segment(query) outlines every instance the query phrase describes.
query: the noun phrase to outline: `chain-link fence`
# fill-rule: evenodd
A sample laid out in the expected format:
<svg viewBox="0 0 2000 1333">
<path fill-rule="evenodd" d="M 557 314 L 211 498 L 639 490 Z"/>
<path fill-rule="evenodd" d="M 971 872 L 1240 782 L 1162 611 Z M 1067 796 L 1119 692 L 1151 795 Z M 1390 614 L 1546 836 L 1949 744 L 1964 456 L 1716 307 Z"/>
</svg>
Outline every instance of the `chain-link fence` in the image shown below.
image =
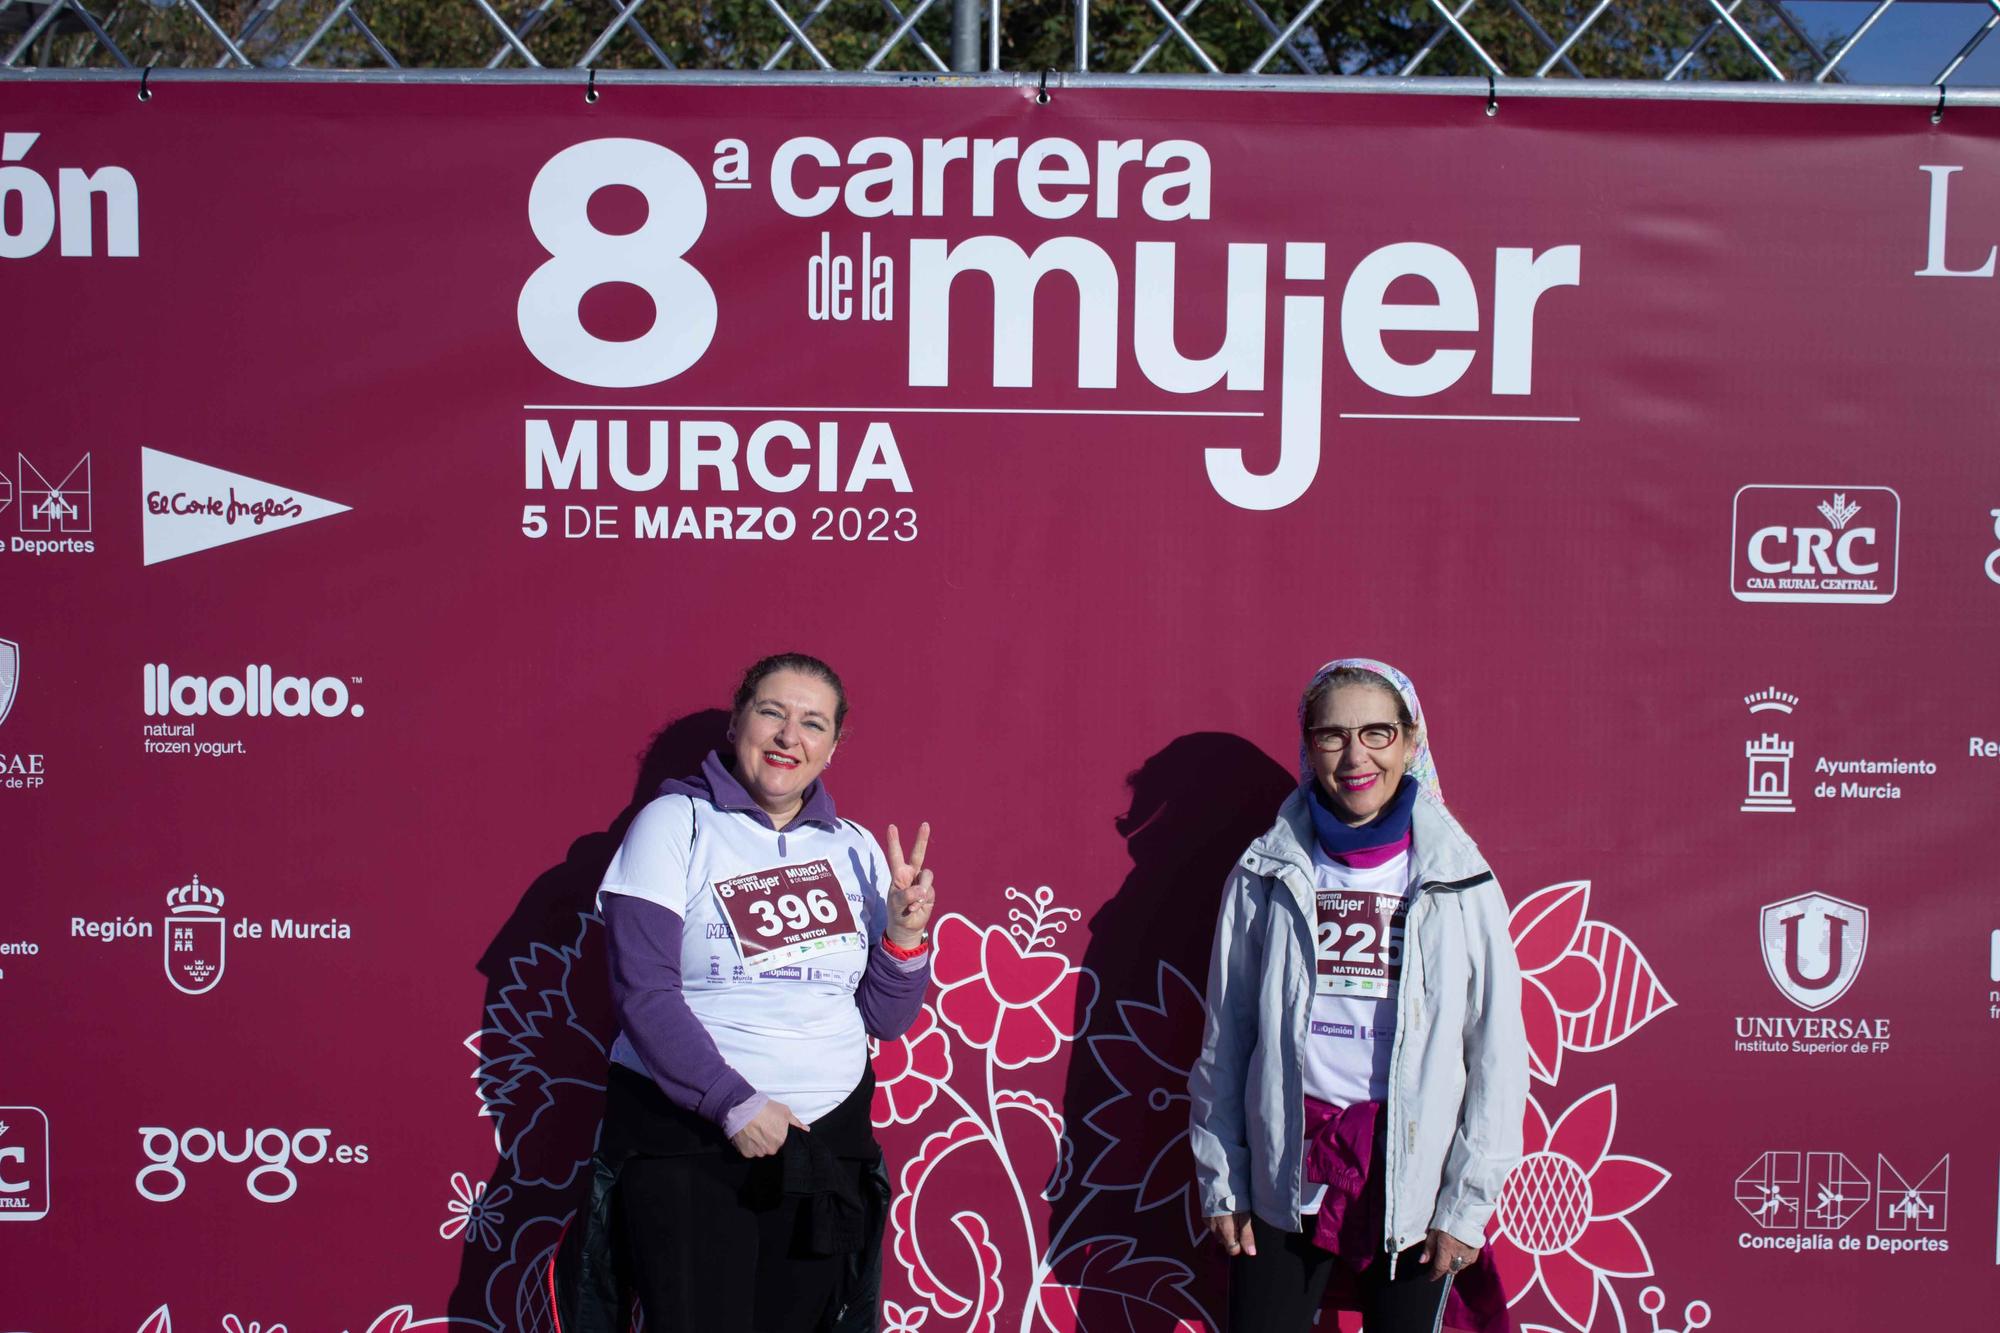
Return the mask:
<svg viewBox="0 0 2000 1333">
<path fill-rule="evenodd" d="M 1810 7 L 1846 11 L 1843 21 L 1814 30 L 1786 0 L 704 0 L 50 0 L 0 0 L 0 69 L 517 70 L 568 68 L 614 70 L 973 72 L 981 71 L 1236 75 L 1459 77 L 1828 83 L 1850 78 L 1853 53 L 1885 30 L 1881 22 L 1900 0 L 1858 0 Z M 1947 84 L 2000 23 L 2000 0 L 1930 0 L 1928 10 L 1947 11 L 1955 52 L 1929 82 Z"/>
</svg>

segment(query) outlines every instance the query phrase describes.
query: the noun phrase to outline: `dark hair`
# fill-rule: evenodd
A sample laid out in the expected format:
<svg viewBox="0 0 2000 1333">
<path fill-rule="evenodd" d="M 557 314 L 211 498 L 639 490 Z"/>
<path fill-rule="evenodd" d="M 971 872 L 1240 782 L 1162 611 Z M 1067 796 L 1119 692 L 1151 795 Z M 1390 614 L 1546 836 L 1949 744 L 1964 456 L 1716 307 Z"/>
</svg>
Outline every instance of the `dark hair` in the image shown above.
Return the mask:
<svg viewBox="0 0 2000 1333">
<path fill-rule="evenodd" d="M 836 698 L 834 725 L 836 739 L 842 734 L 848 709 L 848 701 L 843 684 L 836 672 L 822 660 L 803 653 L 782 653 L 765 657 L 754 663 L 745 673 L 735 693 L 731 709 L 732 720 L 739 716 L 755 696 L 758 687 L 770 675 L 784 671 L 794 671 L 816 678 L 830 687 Z"/>
<path fill-rule="evenodd" d="M 1415 721 L 1400 690 L 1380 673 L 1357 666 L 1341 666 L 1315 680 L 1301 700 L 1300 715 L 1302 727 L 1309 727 L 1318 704 L 1326 695 L 1343 686 L 1358 685 L 1383 690 L 1394 700 L 1399 723 L 1406 731 L 1414 729 Z"/>
</svg>

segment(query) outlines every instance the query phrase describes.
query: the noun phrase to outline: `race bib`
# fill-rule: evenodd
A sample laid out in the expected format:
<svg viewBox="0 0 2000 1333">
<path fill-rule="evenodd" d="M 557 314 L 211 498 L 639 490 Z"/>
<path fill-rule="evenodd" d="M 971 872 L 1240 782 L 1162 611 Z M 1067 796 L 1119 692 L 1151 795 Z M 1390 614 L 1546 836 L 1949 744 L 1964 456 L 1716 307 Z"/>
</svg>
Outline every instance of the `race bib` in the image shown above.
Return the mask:
<svg viewBox="0 0 2000 1333">
<path fill-rule="evenodd" d="M 822 859 L 796 865 L 787 865 L 717 881 L 713 885 L 717 901 L 743 960 L 743 970 L 754 977 L 783 968 L 795 968 L 801 961 L 837 949 L 864 949 L 867 942 L 831 863 Z"/>
<path fill-rule="evenodd" d="M 1402 894 L 1322 890 L 1317 893 L 1316 993 L 1320 995 L 1376 999 L 1393 999 L 1402 968 L 1405 914 Z"/>
</svg>

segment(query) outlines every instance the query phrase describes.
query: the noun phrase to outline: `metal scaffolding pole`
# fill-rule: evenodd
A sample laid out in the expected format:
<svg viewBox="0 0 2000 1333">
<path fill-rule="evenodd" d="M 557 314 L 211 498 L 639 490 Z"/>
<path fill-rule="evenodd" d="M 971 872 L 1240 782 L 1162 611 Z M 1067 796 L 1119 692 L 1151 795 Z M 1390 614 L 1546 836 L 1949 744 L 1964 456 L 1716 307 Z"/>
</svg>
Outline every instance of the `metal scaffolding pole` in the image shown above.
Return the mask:
<svg viewBox="0 0 2000 1333">
<path fill-rule="evenodd" d="M 982 63 L 981 42 L 981 0 L 953 0 L 953 30 L 951 66 L 955 72 L 978 72 Z"/>
</svg>

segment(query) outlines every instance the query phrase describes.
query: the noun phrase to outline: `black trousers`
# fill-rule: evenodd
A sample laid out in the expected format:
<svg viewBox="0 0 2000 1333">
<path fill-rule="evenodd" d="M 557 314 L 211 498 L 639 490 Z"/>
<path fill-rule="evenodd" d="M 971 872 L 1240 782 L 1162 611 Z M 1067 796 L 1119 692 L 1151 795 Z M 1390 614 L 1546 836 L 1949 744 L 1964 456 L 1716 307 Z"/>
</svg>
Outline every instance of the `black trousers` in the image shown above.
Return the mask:
<svg viewBox="0 0 2000 1333">
<path fill-rule="evenodd" d="M 821 1321 L 843 1267 L 843 1256 L 810 1255 L 803 1244 L 804 1212 L 798 1199 L 776 1192 L 776 1157 L 731 1162 L 715 1157 L 636 1158 L 627 1164 L 618 1182 L 621 1232 L 629 1239 L 631 1270 L 648 1329 L 693 1333 L 810 1333 Z"/>
<path fill-rule="evenodd" d="M 1303 1233 L 1282 1231 L 1257 1218 L 1252 1225 L 1258 1254 L 1235 1256 L 1229 1263 L 1229 1333 L 1305 1333 L 1311 1329 L 1335 1265 L 1342 1261 L 1314 1245 Z M 1438 1333 L 1451 1280 L 1432 1280 L 1429 1268 L 1416 1262 L 1423 1246 L 1417 1244 L 1397 1257 L 1395 1277 L 1390 1279 L 1388 1255 L 1378 1256 L 1360 1276 L 1364 1333 Z"/>
<path fill-rule="evenodd" d="M 743 1159 L 714 1126 L 668 1103 L 649 1079 L 614 1065 L 602 1141 L 623 1164 L 618 1177 L 615 1215 L 627 1271 L 649 1328 L 664 1333 L 813 1333 L 826 1317 L 851 1256 L 814 1243 L 813 1197 L 786 1190 L 786 1159 L 800 1156 L 789 1142 L 784 1155 Z M 814 1146 L 826 1148 L 819 1165 L 858 1199 L 870 1164 L 877 1156 L 867 1114 L 874 1083 L 865 1072 L 862 1083 L 848 1099 L 816 1124 Z"/>
</svg>

